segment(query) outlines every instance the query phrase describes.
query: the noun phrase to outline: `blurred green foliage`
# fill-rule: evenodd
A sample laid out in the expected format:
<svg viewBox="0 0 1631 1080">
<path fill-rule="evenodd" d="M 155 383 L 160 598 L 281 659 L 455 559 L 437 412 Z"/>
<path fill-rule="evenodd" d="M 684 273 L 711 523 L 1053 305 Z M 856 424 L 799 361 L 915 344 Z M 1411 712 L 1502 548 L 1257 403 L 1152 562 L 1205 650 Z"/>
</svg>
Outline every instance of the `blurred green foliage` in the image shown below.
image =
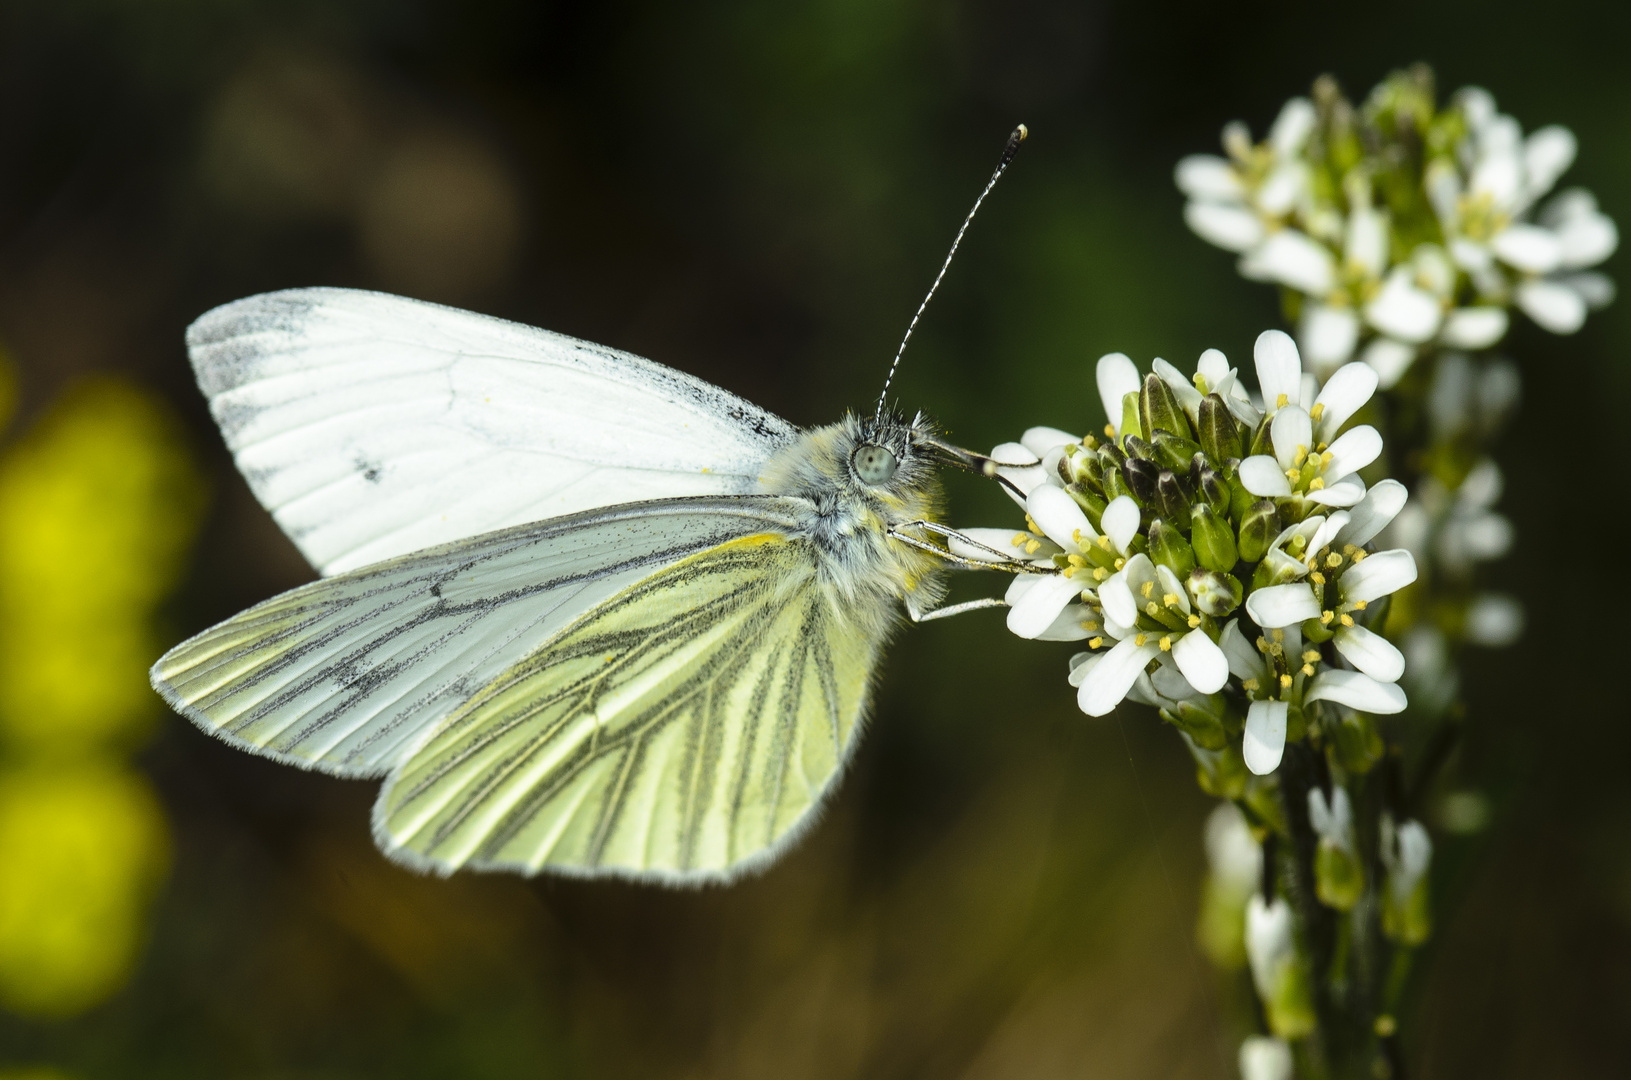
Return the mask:
<svg viewBox="0 0 1631 1080">
<path fill-rule="evenodd" d="M 1208 345 L 1243 361 L 1257 332 L 1280 319 L 1272 297 L 1183 229 L 1171 168 L 1238 116 L 1261 132 L 1282 101 L 1331 69 L 1355 92 L 1414 59 L 1433 61 L 1447 87 L 1480 81 L 1528 127 L 1562 121 L 1582 137 L 1577 179 L 1623 220 L 1631 210 L 1631 87 L 1619 59 L 1631 14 L 1581 0 L 1328 7 L 961 0 L 565 4 L 442 0 L 10 0 L 0 4 L 0 332 L 23 374 L 17 461 L 70 427 L 84 442 L 4 482 L 91 524 L 22 523 L 39 575 L 95 626 L 56 643 L 0 618 L 4 728 L 7 750 L 63 777 L 25 805 L 27 850 L 82 885 L 0 877 L 0 913 L 41 902 L 77 935 L 64 894 L 135 929 L 166 850 L 139 794 L 94 836 L 123 855 L 72 856 L 75 830 L 149 778 L 171 824 L 172 876 L 150 911 L 150 942 L 124 989 L 82 1013 L 128 966 L 45 1017 L 0 1013 L 0 1064 L 51 1064 L 83 1077 L 1229 1076 L 1238 1034 L 1255 1028 L 1241 974 L 1216 978 L 1195 951 L 1204 800 L 1178 737 L 1140 709 L 1088 722 L 1063 681 L 1068 651 L 1014 641 L 988 612 L 912 630 L 890 653 L 869 735 L 827 818 L 785 862 L 737 888 L 683 893 L 579 882 L 415 878 L 383 862 L 367 837 L 370 790 L 240 755 L 157 709 L 140 670 L 165 644 L 310 576 L 234 474 L 187 370 L 180 334 L 207 307 L 263 289 L 324 283 L 391 289 L 487 311 L 635 351 L 706 377 L 803 424 L 869 404 L 902 330 L 1009 129 L 1024 120 L 1033 138 L 975 226 L 909 354 L 896 390 L 981 449 L 1037 423 L 1096 428 L 1091 363 L 1111 349 L 1188 364 Z M 1439 852 L 1437 937 L 1403 1037 L 1423 1076 L 1596 1076 L 1626 1072 L 1622 1019 L 1631 1012 L 1631 796 L 1621 778 L 1631 743 L 1613 680 L 1581 680 L 1576 709 L 1559 721 L 1552 674 L 1580 670 L 1565 634 L 1535 634 L 1522 658 L 1475 658 L 1467 680 L 1473 718 L 1450 782 L 1490 794 L 1494 825 Z M 1577 415 L 1567 461 L 1613 459 L 1624 433 L 1604 403 L 1630 389 L 1631 308 L 1618 304 L 1566 346 L 1518 331 L 1530 418 Z M 1508 506 L 1524 537 L 1509 568 L 1539 627 L 1576 626 L 1576 603 L 1528 572 L 1545 524 L 1603 501 L 1590 476 L 1543 448 L 1510 452 Z M 176 409 L 217 499 L 192 558 L 176 564 L 203 482 L 174 466 L 177 435 L 160 420 L 61 421 L 77 379 L 111 371 Z M 958 523 L 1011 523 L 1013 506 L 986 484 L 951 478 Z M 69 813 L 50 809 L 93 766 L 108 785 Z M 101 501 L 150 507 L 147 525 L 96 520 Z M 1607 506 L 1599 527 L 1623 530 L 1623 508 Z"/>
</svg>

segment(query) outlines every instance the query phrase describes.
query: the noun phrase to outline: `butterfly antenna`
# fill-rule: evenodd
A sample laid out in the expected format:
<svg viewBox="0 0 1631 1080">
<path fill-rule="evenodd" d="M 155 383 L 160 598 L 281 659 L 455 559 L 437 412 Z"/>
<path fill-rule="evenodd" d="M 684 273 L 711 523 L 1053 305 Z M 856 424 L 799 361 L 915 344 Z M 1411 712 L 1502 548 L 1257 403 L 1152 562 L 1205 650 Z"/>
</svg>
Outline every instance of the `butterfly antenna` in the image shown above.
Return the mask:
<svg viewBox="0 0 1631 1080">
<path fill-rule="evenodd" d="M 889 388 L 902 356 L 920 318 L 938 289 L 968 228 L 980 207 L 1017 154 L 1028 133 L 1027 125 L 1021 124 L 1010 134 L 998 164 L 984 188 L 976 200 L 958 231 L 947 255 L 927 294 L 911 320 L 888 372 L 875 412 L 874 423 L 880 422 Z"/>
</svg>

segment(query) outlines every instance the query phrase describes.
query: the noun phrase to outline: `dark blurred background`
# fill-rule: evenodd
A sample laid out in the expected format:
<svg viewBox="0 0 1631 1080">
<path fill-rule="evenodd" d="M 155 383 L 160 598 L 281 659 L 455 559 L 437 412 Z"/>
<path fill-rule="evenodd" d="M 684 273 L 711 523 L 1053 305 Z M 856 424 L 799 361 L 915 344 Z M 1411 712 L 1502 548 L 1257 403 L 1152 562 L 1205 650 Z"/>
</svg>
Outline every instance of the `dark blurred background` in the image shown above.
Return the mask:
<svg viewBox="0 0 1631 1080">
<path fill-rule="evenodd" d="M 1356 98 L 1396 66 L 1432 62 L 1444 91 L 1478 82 L 1527 127 L 1566 123 L 1583 146 L 1570 176 L 1631 223 L 1631 15 L 1586 0 L 1328 6 L 884 0 L 526 3 L 515 0 L 8 0 L 0 5 L 0 335 L 13 411 L 0 479 L 0 1077 L 1226 1077 L 1252 1017 L 1243 975 L 1217 973 L 1193 944 L 1206 800 L 1178 737 L 1137 706 L 1098 721 L 1078 714 L 1064 676 L 1071 647 L 1015 641 L 991 612 L 913 630 L 892 650 L 870 732 L 825 822 L 781 864 L 742 885 L 689 892 L 552 880 L 419 879 L 384 862 L 367 835 L 373 785 L 325 779 L 233 752 L 162 709 L 145 688 L 145 664 L 176 639 L 312 575 L 238 479 L 189 377 L 181 332 L 208 307 L 254 292 L 313 283 L 377 288 L 469 307 L 651 355 L 809 425 L 870 402 L 906 323 L 1011 127 L 1024 120 L 1033 138 L 973 229 L 895 384 L 901 398 L 982 449 L 1041 422 L 1079 431 L 1100 425 L 1092 362 L 1111 349 L 1188 366 L 1209 345 L 1248 367 L 1251 340 L 1280 319 L 1274 296 L 1184 229 L 1171 167 L 1237 117 L 1263 132 L 1282 101 L 1330 70 Z M 1402 1034 L 1417 1077 L 1608 1077 L 1631 1073 L 1631 740 L 1622 681 L 1624 406 L 1631 384 L 1631 308 L 1623 301 L 1565 340 L 1519 325 L 1508 343 L 1527 378 L 1525 408 L 1501 454 L 1519 546 L 1490 576 L 1529 604 L 1530 633 L 1514 650 L 1471 657 L 1467 732 L 1444 784 L 1489 797 L 1488 827 L 1440 840 L 1435 870 L 1439 931 L 1420 968 Z M 953 483 L 955 522 L 1009 525 L 1013 506 L 974 481 Z"/>
</svg>

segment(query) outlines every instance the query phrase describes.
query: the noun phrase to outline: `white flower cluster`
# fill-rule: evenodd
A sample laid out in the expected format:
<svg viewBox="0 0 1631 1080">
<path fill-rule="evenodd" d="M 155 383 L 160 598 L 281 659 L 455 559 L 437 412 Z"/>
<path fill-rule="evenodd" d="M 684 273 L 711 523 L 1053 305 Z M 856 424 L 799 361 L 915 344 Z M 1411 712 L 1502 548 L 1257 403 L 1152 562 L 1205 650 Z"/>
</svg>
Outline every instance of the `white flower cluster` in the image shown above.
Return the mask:
<svg viewBox="0 0 1631 1080">
<path fill-rule="evenodd" d="M 1379 458 L 1382 438 L 1371 425 L 1346 426 L 1377 388 L 1376 372 L 1357 361 L 1341 368 L 1321 387 L 1286 334 L 1270 330 L 1259 337 L 1254 354 L 1262 398 L 1248 395 L 1222 353 L 1208 349 L 1191 380 L 1160 359 L 1144 379 L 1122 353 L 1100 358 L 1096 380 L 1110 423 L 1104 443 L 1051 428 L 1032 428 L 1019 443 L 997 446 L 990 455 L 1024 501 L 1027 530 L 970 529 L 952 541 L 953 552 L 971 559 L 1024 561 L 1036 572 L 1017 575 L 1007 594 L 1009 630 L 1027 639 L 1085 640 L 1090 649 L 1072 658 L 1070 674 L 1083 713 L 1104 716 L 1126 697 L 1174 711 L 1184 702 L 1214 715 L 1244 706 L 1243 758 L 1250 771 L 1265 775 L 1279 766 L 1292 713 L 1323 701 L 1370 713 L 1396 713 L 1405 708 L 1400 651 L 1354 617 L 1416 578 L 1415 560 L 1405 549 L 1372 553 L 1366 548 L 1406 504 L 1403 486 L 1387 479 L 1368 490 L 1357 472 Z"/>
<path fill-rule="evenodd" d="M 1516 120 L 1497 111 L 1489 93 L 1472 87 L 1459 93 L 1449 108 L 1419 122 L 1417 163 L 1403 184 L 1381 182 L 1394 165 L 1387 151 L 1401 149 L 1374 126 L 1368 141 L 1353 137 L 1351 106 L 1320 108 L 1304 97 L 1287 101 L 1264 143 L 1254 145 L 1243 123 L 1224 128 L 1225 157 L 1194 154 L 1178 163 L 1175 180 L 1188 199 L 1185 220 L 1203 240 L 1239 254 L 1242 275 L 1282 285 L 1297 295 L 1299 341 L 1312 368 L 1324 374 L 1357 356 L 1377 370 L 1384 388 L 1393 386 L 1424 348 L 1486 349 L 1504 337 L 1512 304 L 1547 330 L 1564 335 L 1580 328 L 1588 310 L 1609 303 L 1615 290 L 1609 278 L 1589 271 L 1617 248 L 1617 229 L 1588 192 L 1572 188 L 1541 204 L 1575 157 L 1576 139 L 1566 128 L 1550 125 L 1524 137 Z"/>
</svg>

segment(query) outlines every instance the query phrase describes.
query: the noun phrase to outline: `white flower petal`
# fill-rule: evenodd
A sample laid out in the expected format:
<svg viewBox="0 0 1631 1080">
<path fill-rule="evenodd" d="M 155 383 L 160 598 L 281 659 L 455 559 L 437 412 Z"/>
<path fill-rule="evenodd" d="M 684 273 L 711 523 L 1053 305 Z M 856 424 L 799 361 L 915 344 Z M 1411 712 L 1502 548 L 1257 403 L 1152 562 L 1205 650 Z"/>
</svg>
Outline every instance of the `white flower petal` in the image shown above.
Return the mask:
<svg viewBox="0 0 1631 1080">
<path fill-rule="evenodd" d="M 1349 511 L 1349 523 L 1337 534 L 1336 542 L 1341 545 L 1352 544 L 1362 547 L 1384 529 L 1405 505 L 1409 494 L 1403 484 L 1390 478 L 1382 481 L 1368 491 L 1362 500 Z"/>
<path fill-rule="evenodd" d="M 1333 373 L 1316 399 L 1316 405 L 1322 406 L 1316 429 L 1317 441 L 1328 442 L 1352 416 L 1372 398 L 1379 384 L 1379 376 L 1375 368 L 1363 362 L 1352 362 L 1344 365 Z"/>
<path fill-rule="evenodd" d="M 1097 590 L 1097 595 L 1107 620 L 1121 627 L 1133 627 L 1136 623 L 1139 608 L 1126 579 L 1125 571 L 1114 573 L 1100 584 Z"/>
<path fill-rule="evenodd" d="M 1256 192 L 1256 205 L 1261 212 L 1275 218 L 1282 217 L 1292 211 L 1300 202 L 1304 201 L 1302 197 L 1309 187 L 1309 175 L 1307 165 L 1301 161 L 1293 159 L 1280 162 L 1263 181 Z"/>
<path fill-rule="evenodd" d="M 1405 692 L 1394 683 L 1379 681 L 1361 672 L 1327 668 L 1313 679 L 1304 698 L 1305 704 L 1321 700 L 1329 700 L 1363 712 L 1385 715 L 1401 712 L 1408 704 Z"/>
<path fill-rule="evenodd" d="M 1109 424 L 1119 429 L 1123 411 L 1122 402 L 1125 395 L 1140 389 L 1141 381 L 1137 368 L 1124 353 L 1112 353 L 1101 357 L 1097 363 L 1096 374 L 1097 387 Z"/>
<path fill-rule="evenodd" d="M 1473 169 L 1469 184 L 1471 193 L 1487 195 L 1498 210 L 1510 211 L 1516 208 L 1522 193 L 1522 163 L 1516 145 L 1488 148 Z M 1498 121 L 1490 126 L 1495 129 Z"/>
<path fill-rule="evenodd" d="M 1105 535 L 1120 554 L 1125 555 L 1129 545 L 1138 533 L 1141 520 L 1141 512 L 1137 503 L 1130 496 L 1122 495 L 1111 501 L 1101 516 L 1101 524 Z"/>
<path fill-rule="evenodd" d="M 1551 280 L 1539 279 L 1524 282 L 1516 289 L 1515 298 L 1518 305 L 1530 318 L 1544 329 L 1557 334 L 1573 334 L 1583 325 L 1587 312 L 1587 306 L 1584 296 L 1565 285 Z"/>
<path fill-rule="evenodd" d="M 1410 343 L 1423 343 L 1437 332 L 1441 318 L 1441 310 L 1437 297 L 1415 286 L 1409 268 L 1399 267 L 1392 272 L 1381 290 L 1365 309 L 1366 320 L 1375 328 L 1393 338 Z"/>
<path fill-rule="evenodd" d="M 1345 247 L 1345 259 L 1349 265 L 1372 277 L 1379 277 L 1387 265 L 1388 243 L 1387 219 L 1382 213 L 1369 206 L 1361 206 L 1355 208 L 1349 216 Z"/>
<path fill-rule="evenodd" d="M 1049 575 L 1029 575 L 1038 578 L 1038 583 L 1025 591 L 1011 607 L 1007 615 L 1007 628 L 1021 638 L 1035 639 L 1049 628 L 1067 605 L 1080 596 L 1081 584 L 1060 574 Z"/>
<path fill-rule="evenodd" d="M 1256 455 L 1244 459 L 1239 468 L 1239 480 L 1249 493 L 1264 498 L 1288 496 L 1292 493 L 1289 481 L 1276 459 L 1265 455 Z"/>
<path fill-rule="evenodd" d="M 1531 273 L 1544 274 L 1556 269 L 1562 264 L 1563 248 L 1557 235 L 1543 227 L 1517 222 L 1500 231 L 1491 241 L 1490 246 L 1498 258 L 1516 269 Z"/>
<path fill-rule="evenodd" d="M 1198 411 L 1202 396 L 1190 380 L 1169 363 L 1157 357 L 1152 363 L 1152 369 L 1172 391 L 1178 402 L 1192 422 L 1198 422 Z"/>
<path fill-rule="evenodd" d="M 1113 710 L 1124 698 L 1149 661 L 1161 650 L 1152 638 L 1142 645 L 1136 644 L 1136 638 L 1128 638 L 1117 643 L 1088 673 L 1080 685 L 1077 701 L 1080 710 L 1090 716 L 1103 716 Z"/>
<path fill-rule="evenodd" d="M 1363 602 L 1367 603 L 1394 592 L 1414 582 L 1418 576 L 1414 558 L 1408 550 L 1394 549 L 1374 554 L 1346 569 L 1340 578 L 1339 587 L 1344 602 L 1348 604 Z"/>
<path fill-rule="evenodd" d="M 1488 348 L 1501 339 L 1508 329 L 1509 317 L 1503 308 L 1488 306 L 1477 306 L 1455 309 L 1447 316 L 1439 337 L 1443 343 L 1454 348 L 1477 350 Z"/>
<path fill-rule="evenodd" d="M 1504 479 L 1501 469 L 1493 459 L 1487 457 L 1480 460 L 1466 475 L 1456 493 L 1457 509 L 1472 510 L 1489 509 L 1499 500 L 1504 490 Z"/>
<path fill-rule="evenodd" d="M 1612 279 L 1603 274 L 1594 272 L 1583 272 L 1557 276 L 1554 281 L 1573 290 L 1583 298 L 1590 309 L 1595 310 L 1603 308 L 1613 302 L 1616 294 L 1616 287 Z"/>
<path fill-rule="evenodd" d="M 1178 610 L 1187 617 L 1192 611 L 1187 589 L 1174 572 L 1163 565 L 1157 565 L 1155 569 L 1162 600 L 1169 595 L 1175 598 Z"/>
<path fill-rule="evenodd" d="M 1033 557 L 1024 550 L 1023 544 L 1017 545 L 1013 542 L 1016 536 L 1028 538 L 1029 534 L 1011 529 L 1001 529 L 977 527 L 958 530 L 961 536 L 948 537 L 948 547 L 954 555 L 975 561 L 992 563 L 1003 562 L 1005 557 L 1017 560 L 1027 560 Z M 963 537 L 974 544 L 966 543 Z"/>
<path fill-rule="evenodd" d="M 1371 464 L 1380 454 L 1384 443 L 1379 432 L 1371 425 L 1362 425 L 1345 432 L 1329 445 L 1327 452 L 1332 456 L 1324 466 L 1322 474 L 1329 485 Z"/>
<path fill-rule="evenodd" d="M 1228 680 L 1229 666 L 1225 655 L 1203 630 L 1192 630 L 1173 645 L 1172 652 L 1173 658 L 1186 680 L 1201 694 L 1211 694 L 1221 690 Z"/>
<path fill-rule="evenodd" d="M 1067 605 L 1047 628 L 1035 636 L 1034 640 L 1045 641 L 1077 641 L 1089 638 L 1096 632 L 1087 628 L 1086 624 L 1095 621 L 1093 608 L 1077 601 Z"/>
<path fill-rule="evenodd" d="M 1333 542 L 1335 538 L 1348 523 L 1350 519 L 1349 513 L 1343 510 L 1338 510 L 1323 519 L 1309 541 L 1305 550 L 1310 554 L 1316 553 Z M 1317 517 L 1309 520 L 1319 520 Z"/>
<path fill-rule="evenodd" d="M 1293 97 L 1284 104 L 1269 132 L 1269 140 L 1277 157 L 1287 157 L 1297 153 L 1305 144 L 1317 121 L 1317 115 L 1313 103 L 1307 98 Z"/>
<path fill-rule="evenodd" d="M 1092 669 L 1103 657 L 1102 653 L 1080 652 L 1073 655 L 1070 660 L 1068 683 L 1074 688 L 1078 688 Z"/>
<path fill-rule="evenodd" d="M 1262 392 L 1266 410 L 1271 412 L 1280 407 L 1278 403 L 1281 395 L 1285 395 L 1287 403 L 1299 402 L 1301 387 L 1301 360 L 1295 343 L 1284 331 L 1268 330 L 1259 335 L 1254 346 L 1254 356 L 1259 385 Z"/>
<path fill-rule="evenodd" d="M 1334 507 L 1351 507 L 1360 502 L 1366 493 L 1365 485 L 1357 475 L 1351 475 L 1324 488 L 1307 493 L 1305 498 L 1319 505 Z"/>
<path fill-rule="evenodd" d="M 1319 602 L 1309 585 L 1304 581 L 1256 589 L 1247 598 L 1246 605 L 1248 614 L 1257 625 L 1265 629 L 1278 629 L 1298 624 L 1309 619 L 1316 619 L 1322 614 Z"/>
<path fill-rule="evenodd" d="M 1272 419 L 1270 429 L 1271 442 L 1281 470 L 1293 469 L 1298 453 L 1306 455 L 1313 445 L 1313 427 L 1309 415 L 1301 406 L 1291 405 L 1279 410 Z"/>
<path fill-rule="evenodd" d="M 1530 199 L 1538 198 L 1550 190 L 1575 159 L 1577 148 L 1576 138 L 1570 130 L 1559 125 L 1550 125 L 1534 131 L 1526 140 L 1523 150 L 1526 192 Z"/>
<path fill-rule="evenodd" d="M 1317 297 L 1322 297 L 1329 293 L 1335 283 L 1336 265 L 1330 250 L 1296 229 L 1287 228 L 1271 234 L 1243 254 L 1237 270 L 1248 279 L 1276 282 Z"/>
<path fill-rule="evenodd" d="M 1356 348 L 1360 330 L 1360 319 L 1352 309 L 1319 304 L 1308 304 L 1305 309 L 1298 335 L 1300 351 L 1310 364 L 1321 370 L 1329 370 L 1349 360 Z"/>
<path fill-rule="evenodd" d="M 1147 676 L 1152 687 L 1161 696 L 1173 701 L 1196 697 L 1199 693 L 1172 662 L 1171 653 L 1161 658 L 1163 662 L 1157 666 L 1154 673 Z"/>
<path fill-rule="evenodd" d="M 1569 221 L 1556 233 L 1561 249 L 1560 267 L 1564 269 L 1579 269 L 1597 265 L 1614 253 L 1618 245 L 1618 231 L 1613 220 L 1601 213 Z"/>
<path fill-rule="evenodd" d="M 1288 1044 L 1280 1039 L 1268 1036 L 1254 1035 L 1243 1040 L 1238 1053 L 1238 1069 L 1242 1080 L 1293 1080 L 1293 1057 Z"/>
<path fill-rule="evenodd" d="M 1256 775 L 1266 775 L 1276 770 L 1282 759 L 1285 744 L 1288 712 L 1288 703 L 1281 701 L 1253 701 L 1249 707 L 1243 739 L 1243 756 L 1248 769 Z"/>
<path fill-rule="evenodd" d="M 1212 202 L 1239 202 L 1245 197 L 1245 190 L 1237 172 L 1228 160 L 1215 155 L 1193 154 L 1180 159 L 1175 170 L 1175 181 L 1178 188 L 1191 198 Z"/>
<path fill-rule="evenodd" d="M 1506 647 L 1516 642 L 1523 632 L 1525 621 L 1525 614 L 1521 603 L 1511 596 L 1494 593 L 1484 593 L 1473 598 L 1465 613 L 1464 633 L 1467 639 L 1476 644 L 1493 648 Z"/>
<path fill-rule="evenodd" d="M 1395 385 L 1416 358 L 1416 347 L 1385 337 L 1378 337 L 1369 344 L 1359 358 L 1378 372 L 1379 386 L 1385 390 Z"/>
<path fill-rule="evenodd" d="M 1214 348 L 1207 348 L 1201 355 L 1197 364 L 1197 371 L 1205 380 L 1212 393 L 1223 393 L 1220 389 L 1225 378 L 1231 371 L 1225 354 Z"/>
<path fill-rule="evenodd" d="M 1247 641 L 1245 635 L 1239 628 L 1239 619 L 1231 619 L 1225 626 L 1219 644 L 1226 657 L 1231 673 L 1243 681 L 1253 678 L 1262 678 L 1264 673 L 1264 662 L 1254 645 Z"/>
<path fill-rule="evenodd" d="M 1397 682 L 1404 672 L 1405 662 L 1403 654 L 1387 639 L 1361 626 L 1341 627 L 1334 636 L 1334 643 L 1339 653 L 1360 671 L 1381 682 Z"/>
<path fill-rule="evenodd" d="M 1060 447 L 1081 442 L 1080 438 L 1057 428 L 1045 426 L 1036 426 L 1026 430 L 1019 441 L 1034 457 L 1041 458 L 1050 451 Z"/>
<path fill-rule="evenodd" d="M 1264 226 L 1255 213 L 1242 206 L 1212 202 L 1190 201 L 1184 207 L 1184 220 L 1195 234 L 1212 245 L 1231 252 L 1242 253 L 1261 243 L 1265 234 Z"/>
<path fill-rule="evenodd" d="M 1045 470 L 1035 456 L 1020 443 L 1004 443 L 994 447 L 989 456 L 997 465 L 997 473 L 1009 481 L 1023 493 L 1027 494 L 1047 479 Z M 1023 506 L 1025 499 L 1004 488 L 1003 490 Z"/>
<path fill-rule="evenodd" d="M 1026 500 L 1027 512 L 1040 529 L 1055 543 L 1067 551 L 1076 551 L 1082 541 L 1094 535 L 1085 513 L 1070 495 L 1061 488 L 1050 485 L 1039 485 L 1031 491 Z"/>
</svg>

